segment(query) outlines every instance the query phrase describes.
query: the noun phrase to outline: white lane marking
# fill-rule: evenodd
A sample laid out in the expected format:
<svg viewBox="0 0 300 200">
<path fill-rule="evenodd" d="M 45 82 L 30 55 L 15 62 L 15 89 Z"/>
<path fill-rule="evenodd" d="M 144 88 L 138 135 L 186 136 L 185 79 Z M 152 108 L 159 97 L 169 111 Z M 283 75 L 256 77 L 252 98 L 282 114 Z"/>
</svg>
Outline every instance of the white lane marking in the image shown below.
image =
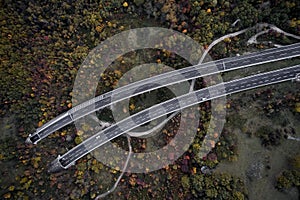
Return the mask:
<svg viewBox="0 0 300 200">
<path fill-rule="evenodd" d="M 222 62 L 223 68 L 224 72 L 226 69 L 226 67 L 224 61 Z"/>
</svg>

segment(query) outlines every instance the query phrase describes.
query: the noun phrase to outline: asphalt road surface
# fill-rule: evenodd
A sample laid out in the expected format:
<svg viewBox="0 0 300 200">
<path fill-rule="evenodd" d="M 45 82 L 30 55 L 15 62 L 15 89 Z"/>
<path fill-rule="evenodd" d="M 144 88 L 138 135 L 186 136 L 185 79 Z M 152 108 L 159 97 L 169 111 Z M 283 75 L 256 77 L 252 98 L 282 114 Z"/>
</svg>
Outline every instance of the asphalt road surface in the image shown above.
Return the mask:
<svg viewBox="0 0 300 200">
<path fill-rule="evenodd" d="M 67 168 L 75 163 L 75 161 L 79 159 L 95 149 L 117 137 L 143 124 L 167 114 L 175 112 L 187 107 L 226 95 L 235 93 L 259 87 L 291 80 L 296 80 L 300 73 L 300 64 L 295 66 L 289 67 L 264 73 L 254 75 L 219 84 L 188 93 L 179 97 L 175 98 L 169 100 L 153 106 L 129 117 L 99 132 L 73 148 L 62 156 L 60 156 L 52 162 L 50 167 L 49 172 L 54 172 Z"/>
<path fill-rule="evenodd" d="M 270 49 L 259 52 L 246 55 L 222 59 L 220 60 L 192 66 L 182 69 L 161 74 L 156 76 L 132 83 L 96 97 L 73 108 L 48 122 L 41 127 L 37 128 L 36 132 L 32 134 L 26 139 L 26 143 L 33 143 L 35 144 L 52 133 L 69 124 L 76 120 L 96 111 L 104 108 L 112 104 L 131 97 L 153 90 L 170 85 L 197 78 L 219 73 L 257 65 L 281 60 L 289 58 L 300 56 L 300 43 L 295 44 L 289 45 L 283 47 Z"/>
</svg>

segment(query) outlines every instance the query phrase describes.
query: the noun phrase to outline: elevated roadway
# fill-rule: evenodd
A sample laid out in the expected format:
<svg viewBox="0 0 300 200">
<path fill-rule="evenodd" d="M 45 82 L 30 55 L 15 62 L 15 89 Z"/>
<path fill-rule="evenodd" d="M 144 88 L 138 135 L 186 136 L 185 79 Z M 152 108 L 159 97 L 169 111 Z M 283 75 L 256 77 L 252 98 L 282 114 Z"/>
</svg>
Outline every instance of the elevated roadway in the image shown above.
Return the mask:
<svg viewBox="0 0 300 200">
<path fill-rule="evenodd" d="M 139 81 L 130 84 L 116 89 L 96 97 L 73 108 L 50 121 L 41 127 L 36 129 L 36 132 L 32 134 L 26 139 L 26 143 L 32 143 L 36 144 L 41 140 L 57 130 L 89 114 L 106 107 L 112 104 L 139 94 L 170 85 L 197 78 L 228 71 L 235 70 L 248 67 L 286 59 L 296 57 L 300 55 L 300 43 L 289 45 L 283 47 L 265 50 L 260 52 L 246 55 L 228 58 L 197 65 L 174 71 L 169 72 Z"/>
<path fill-rule="evenodd" d="M 99 132 L 73 148 L 62 156 L 58 156 L 51 164 L 49 172 L 55 172 L 62 169 L 66 169 L 72 165 L 78 160 L 90 152 L 119 136 L 141 125 L 165 115 L 199 103 L 200 103 L 217 98 L 227 95 L 232 94 L 251 89 L 287 81 L 298 79 L 300 74 L 300 65 L 297 65 L 285 68 L 264 73 L 262 73 L 231 81 L 201 89 L 161 103 L 144 110 L 129 117 Z"/>
</svg>

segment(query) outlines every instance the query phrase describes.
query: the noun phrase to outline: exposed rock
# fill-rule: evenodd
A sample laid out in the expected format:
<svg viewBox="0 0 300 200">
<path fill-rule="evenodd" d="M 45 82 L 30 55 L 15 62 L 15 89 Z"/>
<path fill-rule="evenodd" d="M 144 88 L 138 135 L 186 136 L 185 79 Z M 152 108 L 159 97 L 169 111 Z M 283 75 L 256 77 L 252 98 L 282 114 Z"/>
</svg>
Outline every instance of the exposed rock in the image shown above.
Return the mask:
<svg viewBox="0 0 300 200">
<path fill-rule="evenodd" d="M 72 141 L 72 137 L 69 135 L 66 136 L 66 141 L 68 142 Z"/>
<path fill-rule="evenodd" d="M 262 174 L 263 170 L 265 167 L 262 161 L 258 161 L 256 162 L 251 164 L 247 170 L 246 173 L 247 177 L 252 181 L 261 179 L 262 178 Z"/>
<path fill-rule="evenodd" d="M 211 169 L 210 168 L 206 166 L 202 166 L 201 169 L 200 169 L 203 174 L 211 174 Z"/>
</svg>

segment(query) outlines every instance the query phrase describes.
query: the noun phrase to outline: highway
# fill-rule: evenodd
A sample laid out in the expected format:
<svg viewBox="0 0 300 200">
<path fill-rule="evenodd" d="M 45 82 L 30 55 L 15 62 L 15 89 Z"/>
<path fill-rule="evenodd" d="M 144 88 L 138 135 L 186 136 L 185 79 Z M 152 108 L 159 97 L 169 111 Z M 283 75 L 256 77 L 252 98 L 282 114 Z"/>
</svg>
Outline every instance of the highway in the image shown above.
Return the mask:
<svg viewBox="0 0 300 200">
<path fill-rule="evenodd" d="M 176 98 L 174 98 L 151 107 L 133 115 L 103 130 L 92 136 L 80 144 L 76 146 L 62 156 L 58 156 L 50 165 L 49 172 L 56 172 L 63 169 L 66 169 L 75 163 L 79 159 L 99 147 L 117 137 L 143 124 L 167 114 L 175 112 L 187 107 L 210 100 L 227 95 L 232 94 L 251 89 L 292 80 L 298 80 L 300 73 L 300 65 L 296 65 L 294 66 L 285 68 L 264 73 L 262 73 L 231 81 L 215 85 L 192 92 L 186 94 Z"/>
<path fill-rule="evenodd" d="M 51 120 L 39 128 L 37 128 L 35 133 L 29 135 L 25 142 L 35 144 L 57 130 L 89 114 L 106 107 L 112 104 L 142 93 L 153 90 L 170 85 L 197 78 L 228 71 L 234 70 L 266 63 L 273 62 L 290 58 L 296 57 L 300 55 L 300 43 L 295 44 L 289 45 L 283 47 L 270 49 L 259 52 L 246 55 L 222 59 L 217 61 L 213 61 L 202 64 L 196 65 L 165 73 L 139 81 L 130 84 L 116 89 L 96 97 L 77 106 Z"/>
</svg>

